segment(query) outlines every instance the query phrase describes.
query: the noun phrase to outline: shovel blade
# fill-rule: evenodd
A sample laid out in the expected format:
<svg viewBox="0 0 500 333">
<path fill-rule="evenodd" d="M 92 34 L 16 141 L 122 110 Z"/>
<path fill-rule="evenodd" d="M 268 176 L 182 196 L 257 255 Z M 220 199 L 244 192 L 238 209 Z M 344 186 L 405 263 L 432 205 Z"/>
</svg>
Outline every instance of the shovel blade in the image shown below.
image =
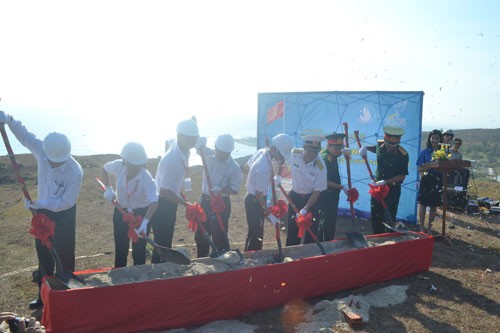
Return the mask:
<svg viewBox="0 0 500 333">
<path fill-rule="evenodd" d="M 70 289 L 72 289 L 85 288 L 86 286 L 85 282 L 80 278 L 73 273 L 69 271 L 63 271 L 63 273 L 61 274 L 56 274 L 56 277 L 60 280 Z"/>
<path fill-rule="evenodd" d="M 170 262 L 181 265 L 189 265 L 190 263 L 190 259 L 185 256 L 181 253 L 175 250 L 157 245 L 154 248 L 154 249 L 162 262 Z"/>
<path fill-rule="evenodd" d="M 350 244 L 355 248 L 364 248 L 368 247 L 368 244 L 366 238 L 361 233 L 355 232 L 346 232 L 345 234 Z"/>
</svg>

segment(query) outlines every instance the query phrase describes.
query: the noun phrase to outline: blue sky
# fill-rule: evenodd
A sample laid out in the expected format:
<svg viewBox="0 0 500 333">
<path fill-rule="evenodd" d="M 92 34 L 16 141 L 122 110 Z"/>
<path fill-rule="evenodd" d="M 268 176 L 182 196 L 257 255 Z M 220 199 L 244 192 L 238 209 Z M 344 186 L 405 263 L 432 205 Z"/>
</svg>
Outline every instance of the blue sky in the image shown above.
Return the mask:
<svg viewBox="0 0 500 333">
<path fill-rule="evenodd" d="M 424 91 L 423 129 L 442 128 L 499 128 L 500 28 L 498 21 L 500 2 L 496 1 L 260 1 L 91 1 L 1 1 L 0 6 L 0 30 L 2 51 L 0 55 L 0 108 L 23 120 L 44 118 L 56 127 L 60 118 L 81 118 L 82 128 L 109 134 L 118 129 L 148 134 L 173 131 L 178 120 L 195 114 L 202 123 L 211 124 L 207 131 L 255 130 L 258 92 L 361 90 L 404 91 Z"/>
</svg>

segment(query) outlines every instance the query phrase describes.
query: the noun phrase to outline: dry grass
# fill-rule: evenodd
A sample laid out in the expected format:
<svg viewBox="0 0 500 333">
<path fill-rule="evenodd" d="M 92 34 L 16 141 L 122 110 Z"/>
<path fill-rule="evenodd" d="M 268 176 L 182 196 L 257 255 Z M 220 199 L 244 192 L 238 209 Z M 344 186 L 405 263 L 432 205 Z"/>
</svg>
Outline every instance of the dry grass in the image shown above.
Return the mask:
<svg viewBox="0 0 500 333">
<path fill-rule="evenodd" d="M 496 332 L 500 326 L 500 280 L 498 272 L 500 268 L 500 216 L 470 215 L 462 212 L 452 211 L 447 213 L 447 233 L 449 242 L 435 242 L 432 266 L 428 272 L 354 290 L 323 296 L 326 300 L 344 296 L 347 292 L 363 294 L 390 284 L 409 285 L 408 300 L 400 305 L 382 309 L 374 308 L 370 310 L 370 321 L 361 328 L 370 332 Z M 0 310 L 14 311 L 26 315 L 31 315 L 27 305 L 37 292 L 36 285 L 31 282 L 31 274 L 37 265 L 33 239 L 29 232 L 30 214 L 24 210 L 21 192 L 15 181 L 4 178 L 4 183 L 0 184 L 0 237 L 0 281 L 1 285 Z M 94 177 L 100 175 L 100 166 L 116 156 L 102 155 L 77 158 L 84 168 L 85 178 L 78 204 L 77 221 L 77 269 L 111 267 L 113 263 L 112 207 L 104 201 Z M 281 321 L 281 307 L 238 318 L 240 320 L 257 326 L 256 332 L 293 332 L 292 327 Z M 233 247 L 242 249 L 247 229 L 243 206 L 243 193 L 232 199 L 233 207 L 229 236 Z M 174 245 L 187 247 L 193 255 L 195 250 L 193 237 L 180 211 L 174 238 Z M 24 166 L 22 172 L 28 180 L 28 187 L 34 195 L 36 169 L 33 158 L 27 154 L 19 157 Z M 269 248 L 277 247 L 270 227 L 266 230 L 264 247 Z M 195 190 L 200 181 L 200 167 L 193 167 L 191 174 Z M 343 236 L 343 228 L 350 228 L 350 219 L 340 219 L 338 237 Z M 434 224 L 434 233 L 441 231 L 440 217 Z M 193 202 L 199 197 L 199 190 L 189 194 Z M 480 192 L 487 187 L 477 184 L 480 196 L 493 196 Z M 154 173 L 157 161 L 152 160 L 148 167 Z M 0 157 L 0 164 L 8 166 L 7 157 Z M 365 232 L 371 231 L 367 221 L 362 223 Z M 320 299 L 313 299 L 305 302 L 306 306 L 313 304 Z M 430 292 L 431 284 L 437 288 L 437 292 Z M 490 193 L 498 193 L 498 185 Z"/>
</svg>

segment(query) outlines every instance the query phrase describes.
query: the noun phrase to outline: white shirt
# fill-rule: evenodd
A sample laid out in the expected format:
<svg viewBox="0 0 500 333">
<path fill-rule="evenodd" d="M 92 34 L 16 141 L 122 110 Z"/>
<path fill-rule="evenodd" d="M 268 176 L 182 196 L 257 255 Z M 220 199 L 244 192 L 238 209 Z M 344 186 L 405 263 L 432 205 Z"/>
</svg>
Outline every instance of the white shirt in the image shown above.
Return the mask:
<svg viewBox="0 0 500 333">
<path fill-rule="evenodd" d="M 270 185 L 270 179 L 272 174 L 272 170 L 271 158 L 265 148 L 262 148 L 255 153 L 249 160 L 247 163 L 250 169 L 247 178 L 246 187 L 249 194 L 255 195 L 257 191 L 266 194 Z"/>
<path fill-rule="evenodd" d="M 62 165 L 55 168 L 51 166 L 42 146 L 42 141 L 36 137 L 33 133 L 29 132 L 26 128 L 20 121 L 13 120 L 9 123 L 9 127 L 20 143 L 28 149 L 33 154 L 37 161 L 38 183 L 38 199 L 45 200 L 48 202 L 42 208 L 55 212 L 66 210 L 74 206 L 78 198 L 82 183 L 83 177 L 83 171 L 80 165 L 72 156 Z"/>
<path fill-rule="evenodd" d="M 122 159 L 118 159 L 107 163 L 104 166 L 104 170 L 110 174 L 115 176 L 116 183 L 115 185 L 117 201 L 121 207 L 132 209 L 141 208 L 149 206 L 152 203 L 158 201 L 158 196 L 154 180 L 148 170 L 142 167 L 139 173 L 131 180 L 127 181 L 127 168 Z"/>
<path fill-rule="evenodd" d="M 292 190 L 299 194 L 309 194 L 315 191 L 324 191 L 327 187 L 327 172 L 325 164 L 323 160 L 319 155 L 312 161 L 307 164 L 304 163 L 303 151 L 294 150 L 292 154 L 291 159 Z"/>
<path fill-rule="evenodd" d="M 206 162 L 212 186 L 218 186 L 221 188 L 229 188 L 234 191 L 238 192 L 241 186 L 243 177 L 241 169 L 234 159 L 230 156 L 224 161 L 219 161 L 213 154 L 209 155 L 207 153 Z M 209 194 L 207 181 L 205 172 L 203 173 L 202 192 L 204 194 Z M 221 193 L 221 196 L 229 196 L 229 194 Z M 208 152 L 208 148 L 204 151 Z"/>
<path fill-rule="evenodd" d="M 158 164 L 155 180 L 157 192 L 160 193 L 161 188 L 171 190 L 174 194 L 180 195 L 184 179 L 187 174 L 189 166 L 188 162 L 189 154 L 184 154 L 179 147 L 176 141 L 171 144 L 171 145 Z"/>
</svg>

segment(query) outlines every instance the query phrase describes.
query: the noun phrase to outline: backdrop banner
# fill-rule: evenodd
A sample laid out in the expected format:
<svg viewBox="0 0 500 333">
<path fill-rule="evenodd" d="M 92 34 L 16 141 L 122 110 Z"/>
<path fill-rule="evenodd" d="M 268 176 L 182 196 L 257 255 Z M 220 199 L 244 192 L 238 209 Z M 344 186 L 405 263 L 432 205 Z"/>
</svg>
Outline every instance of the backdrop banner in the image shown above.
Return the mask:
<svg viewBox="0 0 500 333">
<path fill-rule="evenodd" d="M 378 140 L 383 140 L 383 126 L 397 126 L 403 128 L 405 132 L 401 140 L 401 146 L 409 152 L 409 174 L 403 183 L 397 217 L 400 221 L 416 223 L 418 175 L 416 161 L 420 151 L 423 97 L 424 93 L 420 91 L 411 92 L 370 91 L 361 92 L 335 91 L 331 92 L 258 93 L 258 113 L 257 142 L 258 148 L 264 147 L 266 138 L 270 138 L 279 133 L 287 133 L 293 137 L 295 146 L 301 148 L 303 144 L 302 137 L 309 134 L 327 135 L 333 132 L 344 133 L 343 123 L 347 121 L 349 130 L 349 147 L 352 153 L 351 168 L 352 186 L 359 190 L 360 196 L 355 205 L 357 217 L 370 218 L 370 197 L 368 185 L 371 181 L 364 160 L 360 157 L 357 143 L 354 136 L 354 130 L 358 131 L 363 146 L 376 145 Z M 341 194 L 339 209 L 339 215 L 349 215 L 349 204 L 345 196 Z M 342 184 L 347 184 L 347 174 L 345 158 L 338 158 Z M 372 170 L 375 174 L 377 163 L 375 154 L 368 152 L 368 159 Z M 322 148 L 327 146 L 325 141 Z"/>
</svg>

